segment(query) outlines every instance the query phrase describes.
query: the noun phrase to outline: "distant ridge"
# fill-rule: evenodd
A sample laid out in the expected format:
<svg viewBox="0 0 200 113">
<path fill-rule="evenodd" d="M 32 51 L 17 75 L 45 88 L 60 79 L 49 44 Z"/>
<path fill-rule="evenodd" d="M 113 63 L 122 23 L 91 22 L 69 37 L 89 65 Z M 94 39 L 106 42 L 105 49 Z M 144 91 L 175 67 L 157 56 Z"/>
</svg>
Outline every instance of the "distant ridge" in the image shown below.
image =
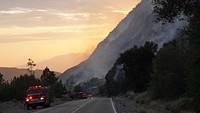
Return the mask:
<svg viewBox="0 0 200 113">
<path fill-rule="evenodd" d="M 27 69 L 20 69 L 13 67 L 14 68 L 6 67 L 0 67 L 0 73 L 3 74 L 3 78 L 7 81 L 12 81 L 10 80 L 14 78 L 14 76 L 18 76 L 23 75 L 28 73 Z M 43 70 L 35 70 L 35 76 L 38 78 L 40 78 L 41 74 L 42 76 Z M 55 72 L 56 76 L 58 76 L 62 73 L 57 72 Z"/>
<path fill-rule="evenodd" d="M 71 54 L 62 55 L 54 57 L 48 60 L 43 61 L 38 63 L 37 64 L 36 68 L 39 69 L 44 69 L 45 67 L 49 67 L 50 70 L 52 70 L 60 72 L 64 72 L 65 70 L 70 68 L 74 66 L 79 64 L 81 62 L 85 60 L 89 57 L 90 54 L 88 53 L 69 53 Z"/>
<path fill-rule="evenodd" d="M 65 70 L 70 68 L 74 66 L 79 64 L 81 62 L 85 60 L 89 57 L 90 53 L 68 53 L 70 54 L 56 56 L 52 58 L 45 60 L 41 62 L 36 62 L 37 65 L 36 65 L 35 69 L 40 69 L 42 70 L 46 68 L 47 66 L 50 70 L 59 72 L 61 73 L 65 71 Z M 21 66 L 16 67 L 18 68 L 24 68 L 25 65 Z"/>
</svg>

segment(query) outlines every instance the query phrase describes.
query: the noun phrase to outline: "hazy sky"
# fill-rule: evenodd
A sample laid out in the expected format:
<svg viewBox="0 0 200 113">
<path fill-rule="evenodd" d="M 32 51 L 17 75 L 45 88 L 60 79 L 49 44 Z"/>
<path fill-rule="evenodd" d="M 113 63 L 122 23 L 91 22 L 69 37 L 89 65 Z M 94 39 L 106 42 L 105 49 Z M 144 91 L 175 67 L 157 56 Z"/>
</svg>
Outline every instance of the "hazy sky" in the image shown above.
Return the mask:
<svg viewBox="0 0 200 113">
<path fill-rule="evenodd" d="M 87 52 L 91 53 L 98 43 L 103 40 L 116 25 L 117 25 L 140 0 L 0 0 L 0 67 L 7 67 L 18 66 L 26 63 L 28 58 L 32 58 L 35 62 L 39 62 L 56 56 L 71 53 L 80 53 Z"/>
</svg>

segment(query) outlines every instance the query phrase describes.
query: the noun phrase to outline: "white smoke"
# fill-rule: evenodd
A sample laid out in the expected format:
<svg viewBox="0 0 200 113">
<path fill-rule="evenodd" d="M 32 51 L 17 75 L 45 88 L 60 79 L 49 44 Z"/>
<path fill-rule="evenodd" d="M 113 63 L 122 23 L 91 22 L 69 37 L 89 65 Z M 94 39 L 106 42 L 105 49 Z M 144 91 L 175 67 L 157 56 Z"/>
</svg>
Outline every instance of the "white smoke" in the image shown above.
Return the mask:
<svg viewBox="0 0 200 113">
<path fill-rule="evenodd" d="M 151 3 L 151 0 L 141 0 L 143 1 L 139 4 L 138 4 L 136 8 L 130 12 L 126 18 L 120 22 L 118 26 L 100 43 L 92 54 L 87 60 L 76 66 L 64 72 L 59 78 L 65 84 L 66 81 L 69 77 L 71 81 L 72 79 L 74 84 L 77 84 L 81 82 L 86 81 L 94 77 L 96 77 L 100 78 L 104 77 L 113 65 L 116 60 L 119 56 L 119 54 L 123 52 L 128 49 L 132 48 L 135 45 L 141 45 L 145 43 L 147 41 L 152 41 L 158 44 L 160 48 L 164 43 L 165 43 L 173 39 L 179 35 L 180 29 L 182 29 L 186 24 L 186 22 L 180 22 L 178 21 L 174 23 L 163 25 L 160 23 L 156 23 L 154 22 L 156 17 L 154 16 L 153 11 L 153 7 Z"/>
</svg>

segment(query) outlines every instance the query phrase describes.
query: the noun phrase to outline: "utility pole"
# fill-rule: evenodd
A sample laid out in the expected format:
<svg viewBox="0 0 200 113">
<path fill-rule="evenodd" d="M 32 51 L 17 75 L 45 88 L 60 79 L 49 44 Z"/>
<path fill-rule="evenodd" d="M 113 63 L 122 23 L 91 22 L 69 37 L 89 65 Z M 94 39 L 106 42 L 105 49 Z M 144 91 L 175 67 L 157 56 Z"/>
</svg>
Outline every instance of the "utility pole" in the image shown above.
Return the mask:
<svg viewBox="0 0 200 113">
<path fill-rule="evenodd" d="M 29 58 L 27 63 L 28 69 L 30 75 L 34 75 L 34 70 L 33 69 L 36 65 L 33 60 Z"/>
</svg>

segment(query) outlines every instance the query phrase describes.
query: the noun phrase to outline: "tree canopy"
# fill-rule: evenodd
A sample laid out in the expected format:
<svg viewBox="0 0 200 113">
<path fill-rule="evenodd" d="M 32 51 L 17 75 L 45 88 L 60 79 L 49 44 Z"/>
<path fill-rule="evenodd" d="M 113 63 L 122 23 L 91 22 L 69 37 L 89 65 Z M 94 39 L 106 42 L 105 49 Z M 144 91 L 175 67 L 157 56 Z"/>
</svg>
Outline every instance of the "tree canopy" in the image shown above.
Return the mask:
<svg viewBox="0 0 200 113">
<path fill-rule="evenodd" d="M 180 19 L 185 19 L 188 21 L 188 25 L 185 27 L 184 32 L 185 36 L 187 36 L 187 38 L 185 39 L 189 40 L 190 45 L 188 46 L 192 52 L 192 54 L 187 53 L 193 59 L 189 59 L 190 64 L 192 64 L 192 66 L 187 70 L 191 70 L 190 71 L 187 76 L 187 85 L 188 87 L 187 92 L 188 96 L 194 99 L 193 104 L 194 109 L 198 112 L 200 112 L 200 106 L 199 108 L 200 100 L 200 87 L 197 86 L 199 86 L 200 76 L 199 69 L 200 71 L 200 0 L 153 0 L 154 8 L 154 12 L 157 17 L 157 21 L 161 21 L 165 23 L 170 22 L 174 22 L 177 18 Z"/>
<path fill-rule="evenodd" d="M 178 19 L 183 19 L 183 18 L 188 20 L 189 21 L 196 16 L 197 11 L 199 11 L 199 9 L 200 1 L 198 0 L 153 0 L 154 9 L 154 13 L 155 13 L 157 17 L 157 21 L 170 22 L 174 22 L 175 19 L 180 18 Z M 185 16 L 189 18 L 185 18 L 182 16 Z"/>
<path fill-rule="evenodd" d="M 154 59 L 153 67 L 153 71 L 154 71 L 152 75 L 152 79 L 150 83 L 150 89 L 151 93 L 153 93 L 154 98 L 171 99 L 175 99 L 180 97 L 184 95 L 186 91 L 186 80 L 185 82 L 186 77 L 185 54 L 183 48 L 183 47 L 180 43 L 175 40 L 163 45 L 165 46 L 159 50 L 156 56 L 156 59 Z"/>
<path fill-rule="evenodd" d="M 151 81 L 152 66 L 152 62 L 155 56 L 155 54 L 157 51 L 157 44 L 156 44 L 152 42 L 146 42 L 143 46 L 139 47 L 135 46 L 121 54 L 117 60 L 114 65 L 111 69 L 107 74 L 105 78 L 106 78 L 106 83 L 107 91 L 109 95 L 115 95 L 120 93 L 125 92 L 128 90 L 132 90 L 137 93 L 138 92 L 143 92 L 147 90 L 150 79 Z M 121 73 L 119 72 L 120 66 L 122 66 Z"/>
</svg>

